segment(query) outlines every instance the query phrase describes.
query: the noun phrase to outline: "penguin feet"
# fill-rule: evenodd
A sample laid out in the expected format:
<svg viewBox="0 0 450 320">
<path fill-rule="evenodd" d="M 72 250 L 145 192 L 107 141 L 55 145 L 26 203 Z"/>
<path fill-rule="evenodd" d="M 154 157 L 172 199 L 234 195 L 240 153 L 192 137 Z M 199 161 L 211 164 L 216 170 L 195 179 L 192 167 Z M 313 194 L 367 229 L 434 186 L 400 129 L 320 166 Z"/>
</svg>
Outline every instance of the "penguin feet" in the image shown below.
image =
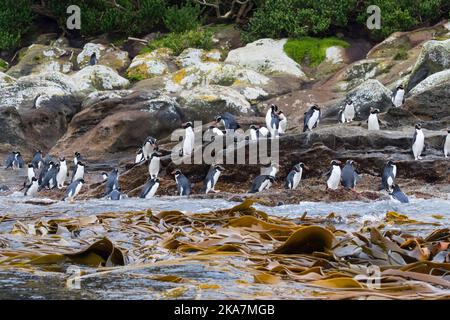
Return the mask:
<svg viewBox="0 0 450 320">
<path fill-rule="evenodd" d="M 217 190 L 211 189 L 213 190 L 209 190 L 214 193 L 218 193 L 222 191 L 218 190 Z"/>
</svg>

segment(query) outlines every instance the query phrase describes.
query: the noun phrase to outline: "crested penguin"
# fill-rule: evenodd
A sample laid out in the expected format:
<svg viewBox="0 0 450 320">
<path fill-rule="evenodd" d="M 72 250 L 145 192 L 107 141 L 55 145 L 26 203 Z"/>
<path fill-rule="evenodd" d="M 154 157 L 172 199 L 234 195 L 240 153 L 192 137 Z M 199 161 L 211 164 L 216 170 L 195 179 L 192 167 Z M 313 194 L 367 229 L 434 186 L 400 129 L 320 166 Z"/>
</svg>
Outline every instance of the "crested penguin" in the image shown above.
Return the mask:
<svg viewBox="0 0 450 320">
<path fill-rule="evenodd" d="M 32 183 L 32 178 L 36 177 L 35 176 L 35 173 L 34 168 L 32 163 L 30 163 L 28 164 L 27 173 L 27 177 L 24 182 L 23 187 L 24 188 L 28 185 Z"/>
<path fill-rule="evenodd" d="M 150 136 L 148 137 L 147 137 L 143 144 L 142 149 L 143 155 L 145 160 L 148 160 L 153 152 L 158 150 L 158 148 L 157 139 L 154 138 Z"/>
<path fill-rule="evenodd" d="M 214 189 L 221 174 L 225 169 L 222 166 L 218 165 L 213 165 L 208 172 L 206 177 L 203 182 L 203 192 L 204 190 L 206 195 L 210 191 L 215 193 L 220 191 Z"/>
<path fill-rule="evenodd" d="M 155 194 L 158 188 L 159 188 L 160 182 L 158 178 L 150 178 L 146 183 L 144 186 L 140 195 L 140 198 L 147 199 L 148 199 L 152 198 Z"/>
<path fill-rule="evenodd" d="M 271 104 L 267 112 L 265 117 L 266 127 L 270 130 L 272 122 L 272 116 L 278 112 L 278 106 Z"/>
<path fill-rule="evenodd" d="M 42 156 L 42 154 L 40 150 L 37 150 L 35 153 L 31 162 L 33 166 L 35 169 L 39 169 L 41 166 L 43 161 Z"/>
<path fill-rule="evenodd" d="M 424 139 L 425 139 L 423 131 L 420 123 L 419 123 L 415 125 L 415 132 L 412 141 L 412 150 L 414 157 L 415 160 L 418 160 L 422 159 L 421 154 L 424 148 Z"/>
<path fill-rule="evenodd" d="M 160 168 L 160 164 L 161 154 L 156 152 L 153 152 L 151 156 L 148 167 L 149 175 L 150 173 L 150 178 L 157 178 L 159 174 Z"/>
<path fill-rule="evenodd" d="M 272 112 L 271 115 L 270 124 L 268 127 L 269 133 L 270 131 L 270 136 L 272 139 L 275 138 L 279 137 L 280 125 L 280 117 L 278 116 L 278 112 Z"/>
<path fill-rule="evenodd" d="M 53 161 L 51 156 L 47 154 L 44 159 L 42 167 L 39 173 L 38 179 L 38 183 L 41 184 L 43 179 L 50 168 L 50 163 L 53 163 Z"/>
<path fill-rule="evenodd" d="M 111 193 L 111 191 L 115 190 L 119 188 L 118 174 L 118 170 L 119 169 L 115 168 L 108 174 L 108 178 L 106 181 L 105 187 L 105 191 L 104 195 L 106 196 Z"/>
<path fill-rule="evenodd" d="M 94 51 L 90 57 L 89 64 L 91 66 L 92 66 L 97 64 L 98 62 L 97 56 L 95 52 Z"/>
<path fill-rule="evenodd" d="M 287 189 L 296 189 L 300 182 L 301 181 L 303 169 L 307 169 L 307 168 L 303 162 L 299 162 L 301 163 L 296 164 L 290 172 L 286 178 L 284 187 Z"/>
<path fill-rule="evenodd" d="M 73 171 L 71 182 L 73 182 L 76 180 L 82 179 L 84 178 L 85 168 L 85 164 L 80 161 L 79 161 Z"/>
<path fill-rule="evenodd" d="M 330 169 L 325 175 L 327 178 L 327 188 L 335 190 L 338 188 L 341 180 L 341 170 L 340 166 L 341 162 L 337 160 L 332 160 L 330 164 L 331 164 L 331 168 Z"/>
<path fill-rule="evenodd" d="M 145 160 L 142 148 L 139 148 L 137 152 L 136 151 L 135 164 L 138 164 L 144 161 Z"/>
<path fill-rule="evenodd" d="M 64 201 L 68 200 L 72 202 L 76 196 L 77 196 L 85 182 L 84 179 L 76 179 L 78 180 L 74 180 L 68 187 L 62 200 L 63 201 Z"/>
<path fill-rule="evenodd" d="M 385 190 L 390 192 L 392 191 L 392 187 L 395 181 L 397 171 L 397 167 L 394 163 L 393 161 L 389 160 L 385 165 L 383 170 L 382 177 L 381 187 Z"/>
<path fill-rule="evenodd" d="M 68 175 L 68 170 L 66 161 L 64 157 L 61 157 L 60 159 L 59 166 L 59 170 L 56 177 L 57 185 L 58 189 L 62 189 L 64 186 L 66 179 L 66 178 Z"/>
<path fill-rule="evenodd" d="M 281 110 L 279 110 L 277 114 L 279 119 L 279 134 L 283 134 L 286 133 L 287 127 L 287 118 Z"/>
<path fill-rule="evenodd" d="M 373 108 L 370 109 L 370 114 L 368 118 L 368 130 L 380 130 L 379 122 L 378 117 L 379 109 Z"/>
<path fill-rule="evenodd" d="M 274 182 L 275 181 L 275 177 L 271 175 L 259 175 L 253 180 L 249 193 L 256 193 L 270 188 Z"/>
<path fill-rule="evenodd" d="M 33 177 L 31 182 L 26 188 L 25 193 L 24 191 L 24 196 L 34 196 L 38 191 L 39 186 L 37 178 Z"/>
<path fill-rule="evenodd" d="M 320 108 L 315 103 L 308 111 L 304 113 L 304 125 L 303 132 L 305 132 L 308 130 L 310 131 L 318 125 L 320 120 L 321 112 Z"/>
<path fill-rule="evenodd" d="M 447 129 L 447 134 L 444 140 L 444 145 L 443 150 L 445 158 L 449 158 L 448 157 L 450 153 L 450 129 Z"/>
<path fill-rule="evenodd" d="M 189 196 L 191 192 L 191 183 L 188 178 L 184 175 L 183 175 L 181 171 L 177 169 L 174 173 L 177 186 L 177 189 L 180 196 Z"/>
<path fill-rule="evenodd" d="M 346 103 L 346 104 L 343 110 L 343 116 L 345 120 L 345 122 L 352 122 L 355 116 L 355 108 L 352 100 L 349 99 Z"/>
<path fill-rule="evenodd" d="M 75 166 L 77 166 L 78 162 L 82 160 L 82 157 L 80 153 L 79 152 L 75 152 L 73 160 Z"/>
<path fill-rule="evenodd" d="M 235 131 L 240 128 L 239 124 L 236 122 L 235 117 L 231 114 L 227 112 L 223 113 L 225 114 L 216 117 L 215 120 L 217 124 L 222 123 L 227 133 L 230 131 Z"/>
<path fill-rule="evenodd" d="M 391 200 L 396 200 L 402 203 L 409 203 L 409 200 L 407 196 L 401 191 L 399 186 L 396 184 L 393 185 L 393 190 L 388 194 L 391 196 Z"/>
<path fill-rule="evenodd" d="M 393 93 L 392 98 L 392 102 L 396 108 L 402 106 L 405 100 L 405 91 L 403 85 L 399 85 Z"/>
<path fill-rule="evenodd" d="M 57 173 L 59 169 L 59 164 L 55 164 L 52 160 L 49 165 L 49 168 L 44 177 L 40 185 L 39 186 L 38 191 L 40 191 L 45 188 L 52 189 L 57 186 L 56 176 L 57 178 Z"/>
<path fill-rule="evenodd" d="M 21 153 L 16 151 L 8 155 L 5 161 L 5 169 L 11 168 L 14 170 L 21 168 L 23 168 L 24 164 L 24 162 L 21 156 Z"/>
<path fill-rule="evenodd" d="M 182 151 L 182 155 L 185 156 L 191 155 L 194 149 L 195 137 L 194 131 L 192 126 L 193 126 L 192 122 L 186 122 L 181 126 L 185 129 L 185 133 L 183 141 Z"/>
<path fill-rule="evenodd" d="M 347 160 L 345 165 L 341 173 L 341 182 L 343 186 L 347 189 L 355 189 L 356 185 L 360 179 L 359 175 L 358 174 L 355 169 L 355 162 L 352 160 Z"/>
</svg>

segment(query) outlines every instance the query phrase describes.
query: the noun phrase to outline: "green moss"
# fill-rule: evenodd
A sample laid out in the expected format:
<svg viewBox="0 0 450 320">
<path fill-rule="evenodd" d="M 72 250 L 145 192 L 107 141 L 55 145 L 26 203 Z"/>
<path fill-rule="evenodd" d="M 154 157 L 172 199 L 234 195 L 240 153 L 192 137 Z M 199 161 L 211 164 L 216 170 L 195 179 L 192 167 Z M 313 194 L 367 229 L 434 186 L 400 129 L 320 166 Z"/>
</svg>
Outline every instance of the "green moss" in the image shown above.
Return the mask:
<svg viewBox="0 0 450 320">
<path fill-rule="evenodd" d="M 147 53 L 159 48 L 164 47 L 171 49 L 175 55 L 179 55 L 184 49 L 189 48 L 198 48 L 208 50 L 212 49 L 213 43 L 212 37 L 213 33 L 209 30 L 198 28 L 200 29 L 194 30 L 190 30 L 185 32 L 177 33 L 170 33 L 160 38 L 154 40 L 149 43 L 140 53 Z"/>
<path fill-rule="evenodd" d="M 284 46 L 284 50 L 288 56 L 294 60 L 298 63 L 302 63 L 307 65 L 311 67 L 316 67 L 325 59 L 326 55 L 326 49 L 330 47 L 335 46 L 348 47 L 349 45 L 346 41 L 335 38 L 322 38 L 324 39 L 309 37 L 303 37 L 296 39 L 289 39 Z"/>
<path fill-rule="evenodd" d="M 396 60 L 404 60 L 408 59 L 408 54 L 407 50 L 402 48 L 403 49 L 401 49 L 394 55 L 393 59 Z"/>
<path fill-rule="evenodd" d="M 136 82 L 146 79 L 143 75 L 137 74 L 127 74 L 127 77 L 130 82 Z"/>
<path fill-rule="evenodd" d="M 0 71 L 4 71 L 8 69 L 9 65 L 6 61 L 0 58 Z"/>
</svg>

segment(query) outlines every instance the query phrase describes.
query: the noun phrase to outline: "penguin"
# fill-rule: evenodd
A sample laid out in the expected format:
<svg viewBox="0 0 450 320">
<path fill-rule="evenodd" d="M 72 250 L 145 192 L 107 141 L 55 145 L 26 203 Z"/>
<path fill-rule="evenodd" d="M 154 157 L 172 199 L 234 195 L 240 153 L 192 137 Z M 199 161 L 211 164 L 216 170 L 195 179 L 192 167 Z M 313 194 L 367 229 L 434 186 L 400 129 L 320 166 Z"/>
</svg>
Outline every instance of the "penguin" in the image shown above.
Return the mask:
<svg viewBox="0 0 450 320">
<path fill-rule="evenodd" d="M 105 182 L 108 178 L 108 173 L 104 172 L 103 171 L 101 175 L 102 177 L 102 182 Z"/>
<path fill-rule="evenodd" d="M 36 177 L 35 176 L 35 173 L 34 168 L 31 162 L 30 164 L 29 162 L 27 170 L 27 176 L 23 184 L 23 188 L 19 190 L 22 190 L 26 188 L 26 187 L 32 183 L 32 178 Z"/>
<path fill-rule="evenodd" d="M 183 175 L 181 171 L 177 169 L 174 173 L 176 182 L 177 184 L 177 190 L 180 196 L 189 196 L 191 192 L 191 183 L 188 178 L 184 175 Z"/>
<path fill-rule="evenodd" d="M 268 137 L 270 133 L 268 129 L 265 127 L 259 127 L 257 131 L 257 134 L 258 138 L 264 137 Z"/>
<path fill-rule="evenodd" d="M 271 115 L 270 123 L 268 127 L 269 133 L 270 131 L 270 136 L 272 139 L 275 138 L 279 137 L 280 123 L 280 117 L 278 116 L 278 112 L 272 112 Z"/>
<path fill-rule="evenodd" d="M 346 104 L 343 110 L 343 115 L 346 123 L 347 122 L 352 122 L 355 116 L 355 108 L 352 100 L 350 98 L 346 103 Z"/>
<path fill-rule="evenodd" d="M 124 198 L 125 197 L 124 194 L 121 193 L 121 189 L 119 188 L 111 191 L 106 197 L 107 200 L 120 200 Z"/>
<path fill-rule="evenodd" d="M 68 175 L 68 170 L 66 161 L 64 157 L 61 157 L 60 159 L 59 166 L 59 170 L 56 177 L 57 185 L 58 189 L 62 189 L 64 186 L 66 179 L 66 178 Z"/>
<path fill-rule="evenodd" d="M 42 158 L 42 154 L 40 150 L 37 150 L 35 153 L 31 162 L 34 168 L 39 170 L 42 165 L 43 160 Z"/>
<path fill-rule="evenodd" d="M 287 127 L 287 118 L 281 110 L 277 113 L 279 120 L 279 134 L 283 134 L 286 133 Z"/>
<path fill-rule="evenodd" d="M 303 132 L 306 132 L 307 130 L 312 131 L 313 128 L 316 128 L 319 123 L 321 115 L 321 111 L 318 105 L 313 105 L 304 115 L 304 125 Z"/>
<path fill-rule="evenodd" d="M 44 177 L 40 185 L 39 186 L 38 191 L 40 191 L 45 188 L 52 189 L 57 186 L 57 179 L 56 179 L 59 168 L 59 164 L 55 164 L 52 160 L 49 165 L 49 168 Z"/>
<path fill-rule="evenodd" d="M 421 154 L 424 148 L 424 140 L 425 138 L 423 133 L 422 128 L 420 123 L 419 123 L 415 125 L 415 132 L 412 141 L 412 150 L 414 157 L 415 160 L 420 160 L 422 159 Z"/>
<path fill-rule="evenodd" d="M 399 85 L 393 93 L 392 98 L 392 103 L 393 103 L 395 107 L 401 107 L 405 101 L 405 91 L 403 85 Z"/>
<path fill-rule="evenodd" d="M 393 185 L 393 190 L 388 194 L 391 196 L 391 200 L 396 200 L 402 203 L 409 203 L 409 200 L 407 196 L 401 191 L 399 186 L 396 184 Z"/>
<path fill-rule="evenodd" d="M 222 166 L 218 165 L 213 165 L 208 172 L 206 177 L 203 182 L 203 189 L 207 195 L 209 191 L 211 191 L 215 193 L 220 192 L 220 191 L 214 189 L 217 182 L 221 174 L 225 169 Z"/>
<path fill-rule="evenodd" d="M 24 164 L 24 162 L 21 156 L 21 153 L 15 151 L 8 155 L 5 161 L 5 169 L 11 168 L 14 170 L 21 168 L 23 168 Z"/>
<path fill-rule="evenodd" d="M 35 98 L 33 102 L 33 107 L 31 108 L 38 109 L 42 107 L 42 102 L 47 99 L 45 99 L 45 95 L 43 94 L 38 94 Z"/>
<path fill-rule="evenodd" d="M 211 125 L 211 127 L 210 125 L 205 133 L 205 141 L 214 141 L 215 137 L 218 136 L 222 136 L 224 135 L 222 131 L 223 130 L 221 130 L 215 126 Z"/>
<path fill-rule="evenodd" d="M 76 179 L 78 180 L 74 180 L 68 187 L 66 191 L 65 195 L 62 200 L 63 201 L 70 200 L 68 201 L 73 201 L 76 196 L 77 196 L 85 182 L 84 179 Z"/>
<path fill-rule="evenodd" d="M 360 179 L 359 175 L 355 169 L 355 162 L 352 160 L 347 160 L 345 165 L 341 173 L 341 184 L 347 189 L 355 189 L 356 185 Z"/>
<path fill-rule="evenodd" d="M 76 167 L 78 163 L 78 162 L 82 160 L 82 157 L 80 153 L 79 152 L 75 152 L 73 161 L 75 166 Z"/>
<path fill-rule="evenodd" d="M 253 141 L 254 141 L 258 140 L 258 127 L 257 129 L 256 125 L 252 125 L 249 127 L 250 135 L 250 140 Z"/>
<path fill-rule="evenodd" d="M 50 168 L 50 164 L 53 163 L 53 160 L 51 156 L 50 155 L 46 155 L 43 161 L 42 167 L 39 173 L 38 180 L 39 185 L 41 184 L 46 174 Z"/>
<path fill-rule="evenodd" d="M 73 171 L 71 182 L 73 182 L 77 180 L 82 179 L 84 178 L 85 168 L 85 164 L 80 161 L 79 161 Z"/>
<path fill-rule="evenodd" d="M 256 193 L 270 188 L 274 182 L 275 181 L 275 177 L 271 175 L 259 175 L 253 180 L 249 193 Z"/>
<path fill-rule="evenodd" d="M 373 130 L 380 130 L 378 116 L 378 112 L 379 114 L 380 110 L 375 108 L 371 108 L 370 110 L 370 114 L 368 118 L 368 130 L 372 131 Z"/>
<path fill-rule="evenodd" d="M 150 173 L 150 178 L 157 178 L 159 174 L 160 168 L 160 160 L 161 154 L 156 152 L 153 152 L 151 156 L 148 167 L 149 175 Z"/>
<path fill-rule="evenodd" d="M 338 122 L 342 124 L 343 123 L 345 123 L 344 110 L 344 108 L 340 108 L 338 114 Z"/>
<path fill-rule="evenodd" d="M 276 105 L 272 104 L 268 110 L 265 117 L 266 127 L 270 130 L 272 122 L 272 117 L 278 112 L 278 108 Z"/>
<path fill-rule="evenodd" d="M 222 123 L 227 133 L 230 131 L 235 131 L 240 128 L 239 124 L 236 122 L 235 117 L 231 114 L 227 112 L 226 112 L 222 115 L 218 116 L 215 118 L 216 122 L 216 124 Z"/>
<path fill-rule="evenodd" d="M 332 160 L 330 164 L 331 164 L 331 168 L 330 169 L 325 175 L 327 178 L 327 188 L 335 190 L 338 188 L 341 180 L 341 170 L 340 166 L 341 162 L 337 160 Z"/>
<path fill-rule="evenodd" d="M 150 157 L 153 152 L 158 150 L 158 148 L 157 139 L 154 138 L 150 136 L 148 137 L 147 137 L 142 146 L 142 150 L 145 161 L 146 160 L 150 159 Z"/>
<path fill-rule="evenodd" d="M 385 165 L 383 170 L 382 177 L 381 187 L 385 190 L 391 192 L 395 181 L 397 170 L 397 166 L 395 165 L 393 161 L 389 160 Z"/>
<path fill-rule="evenodd" d="M 187 156 L 191 155 L 194 148 L 195 136 L 192 125 L 193 125 L 192 122 L 187 122 L 182 125 L 182 126 L 185 130 L 185 135 L 183 141 L 182 154 L 183 156 Z"/>
<path fill-rule="evenodd" d="M 24 191 L 24 196 L 34 196 L 38 191 L 39 186 L 37 178 L 33 177 L 31 182 L 26 188 L 25 193 Z"/>
<path fill-rule="evenodd" d="M 448 157 L 450 153 L 450 129 L 447 129 L 447 134 L 444 140 L 444 145 L 443 150 L 445 158 L 449 158 Z"/>
<path fill-rule="evenodd" d="M 286 178 L 284 187 L 286 188 L 284 189 L 296 189 L 300 182 L 302 177 L 302 173 L 305 168 L 307 168 L 304 163 L 300 162 L 300 163 L 295 165 Z"/>
<path fill-rule="evenodd" d="M 118 170 L 119 169 L 115 168 L 108 174 L 108 177 L 106 181 L 105 187 L 105 191 L 104 195 L 106 196 L 112 193 L 110 192 L 119 188 L 118 174 Z"/>
<path fill-rule="evenodd" d="M 153 197 L 158 189 L 160 184 L 160 180 L 157 178 L 150 178 L 146 183 L 144 186 L 140 195 L 140 198 L 145 199 L 149 199 Z"/>
<path fill-rule="evenodd" d="M 95 52 L 93 53 L 92 54 L 89 61 L 89 65 L 92 66 L 97 64 L 98 62 L 97 56 Z"/>
<path fill-rule="evenodd" d="M 135 164 L 138 164 L 144 161 L 145 159 L 142 148 L 139 148 L 137 152 L 136 151 Z"/>
</svg>

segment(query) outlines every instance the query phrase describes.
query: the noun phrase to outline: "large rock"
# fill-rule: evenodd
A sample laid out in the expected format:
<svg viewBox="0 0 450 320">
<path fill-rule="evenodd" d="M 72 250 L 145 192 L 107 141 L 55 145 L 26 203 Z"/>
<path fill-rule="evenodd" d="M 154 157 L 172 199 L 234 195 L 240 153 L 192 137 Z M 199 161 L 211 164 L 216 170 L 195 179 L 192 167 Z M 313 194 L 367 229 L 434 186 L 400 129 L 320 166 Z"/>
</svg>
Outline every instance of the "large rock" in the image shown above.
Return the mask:
<svg viewBox="0 0 450 320">
<path fill-rule="evenodd" d="M 130 63 L 130 60 L 127 52 L 108 45 L 105 45 L 97 43 L 86 43 L 84 46 L 82 51 L 78 54 L 77 59 L 78 67 L 83 68 L 89 65 L 90 58 L 93 53 L 95 53 L 98 60 L 98 64 L 104 65 L 109 67 L 119 72 L 124 71 Z"/>
<path fill-rule="evenodd" d="M 71 80 L 73 81 L 74 89 L 78 92 L 91 92 L 97 90 L 114 90 L 127 88 L 130 84 L 128 80 L 120 76 L 116 71 L 109 67 L 96 64 L 98 65 L 90 66 L 86 67 L 71 76 Z"/>
<path fill-rule="evenodd" d="M 172 62 L 173 58 L 173 53 L 171 49 L 165 48 L 160 48 L 148 53 L 140 54 L 135 57 L 130 65 L 127 70 L 127 78 L 134 80 L 141 80 L 163 75 L 175 70 L 174 63 Z"/>
<path fill-rule="evenodd" d="M 73 154 L 76 150 L 86 155 L 89 160 L 101 162 L 107 162 L 112 159 L 117 159 L 124 156 L 132 156 L 148 135 L 160 138 L 167 136 L 180 126 L 183 120 L 182 112 L 178 104 L 174 99 L 156 92 L 128 92 L 120 91 L 115 98 L 100 93 L 97 97 L 89 96 L 90 103 L 83 103 L 83 110 L 73 118 L 66 133 L 51 150 L 53 154 Z"/>
<path fill-rule="evenodd" d="M 379 109 L 383 112 L 390 108 L 392 104 L 391 98 L 392 92 L 386 88 L 377 80 L 370 79 L 366 81 L 347 94 L 346 98 L 341 101 L 324 112 L 324 118 L 335 118 L 337 123 L 337 115 L 340 108 L 344 106 L 347 99 L 351 99 L 355 105 L 356 113 L 355 120 L 365 120 L 369 117 L 371 107 L 375 107 Z"/>
<path fill-rule="evenodd" d="M 221 53 L 218 49 L 214 49 L 209 51 L 206 51 L 202 49 L 192 48 L 186 48 L 176 59 L 176 63 L 182 68 L 191 66 L 196 65 L 203 62 L 219 62 L 221 59 Z"/>
<path fill-rule="evenodd" d="M 0 72 L 0 88 L 2 88 L 13 84 L 16 83 L 16 79 L 2 72 Z"/>
<path fill-rule="evenodd" d="M 70 73 L 74 68 L 76 62 L 75 58 L 79 50 L 68 46 L 67 40 L 63 38 L 59 38 L 50 45 L 33 44 L 19 53 L 19 62 L 8 70 L 7 74 L 16 78 L 23 76 L 39 73 L 52 72 Z"/>
<path fill-rule="evenodd" d="M 450 68 L 450 39 L 444 41 L 440 41 L 432 40 L 425 43 L 413 69 L 406 87 L 406 91 L 409 92 L 411 90 L 423 80 L 434 73 Z"/>
<path fill-rule="evenodd" d="M 235 64 L 243 67 L 252 69 L 261 73 L 268 74 L 287 74 L 295 76 L 299 78 L 305 78 L 305 75 L 301 69 L 300 65 L 286 55 L 283 48 L 288 39 L 275 40 L 271 39 L 261 39 L 248 44 L 244 47 L 232 50 L 229 52 L 225 62 Z"/>
</svg>

